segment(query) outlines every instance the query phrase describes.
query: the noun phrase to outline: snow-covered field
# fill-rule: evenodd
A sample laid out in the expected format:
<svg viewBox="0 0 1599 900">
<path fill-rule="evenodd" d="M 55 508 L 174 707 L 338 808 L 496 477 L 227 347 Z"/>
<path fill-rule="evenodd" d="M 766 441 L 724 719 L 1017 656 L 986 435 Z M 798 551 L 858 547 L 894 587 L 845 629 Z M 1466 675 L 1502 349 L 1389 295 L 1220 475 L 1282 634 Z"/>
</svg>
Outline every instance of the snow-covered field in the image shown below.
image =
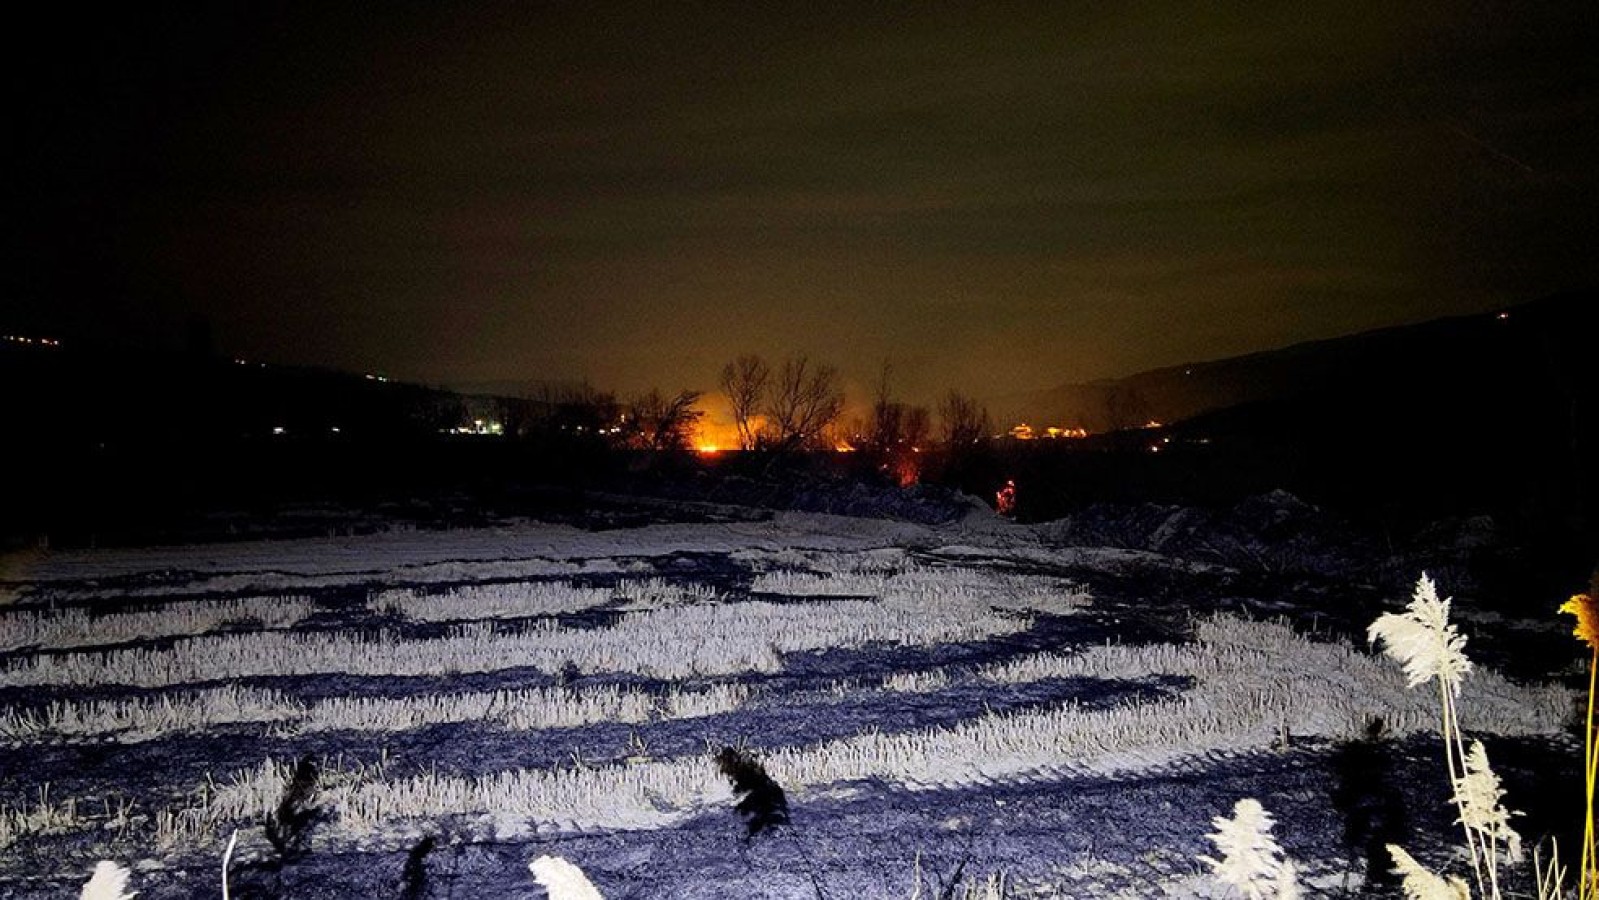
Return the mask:
<svg viewBox="0 0 1599 900">
<path fill-rule="evenodd" d="M 131 866 L 139 898 L 220 896 L 223 851 L 237 831 L 229 872 L 233 897 L 540 897 L 526 863 L 545 854 L 577 863 L 607 898 L 891 897 L 954 897 L 1221 896 L 1198 862 L 1213 818 L 1254 796 L 1278 817 L 1277 835 L 1305 872 L 1309 896 L 1336 896 L 1363 881 L 1362 853 L 1374 839 L 1400 841 L 1437 866 L 1450 865 L 1451 813 L 1435 737 L 1435 693 L 1407 689 L 1401 668 L 1336 632 L 1236 615 L 1245 579 L 1226 569 L 1144 551 L 1052 546 L 1044 531 L 978 517 L 941 527 L 784 513 L 766 522 L 672 524 L 594 532 L 559 525 L 45 555 L 0 592 L 0 897 L 70 897 L 101 858 Z M 1489 741 L 1509 787 L 1543 791 L 1573 753 L 1563 733 L 1573 696 L 1555 685 L 1516 683 L 1479 667 L 1461 703 L 1466 730 Z M 726 746 L 750 750 L 787 797 L 790 823 L 750 837 L 716 757 Z M 300 760 L 316 766 L 300 850 L 273 845 L 264 823 L 294 816 L 281 802 Z M 1258 597 L 1254 608 L 1295 609 L 1292 597 Z"/>
</svg>

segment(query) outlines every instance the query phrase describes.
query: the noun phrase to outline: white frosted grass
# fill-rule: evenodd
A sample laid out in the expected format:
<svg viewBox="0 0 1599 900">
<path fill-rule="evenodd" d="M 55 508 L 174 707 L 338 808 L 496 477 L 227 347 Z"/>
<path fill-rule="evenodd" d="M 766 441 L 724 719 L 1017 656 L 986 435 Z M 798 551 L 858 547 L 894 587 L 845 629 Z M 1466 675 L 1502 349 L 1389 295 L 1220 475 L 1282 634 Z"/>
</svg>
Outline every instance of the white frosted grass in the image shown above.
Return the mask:
<svg viewBox="0 0 1599 900">
<path fill-rule="evenodd" d="M 299 728 L 304 731 L 345 730 L 376 731 L 408 730 L 437 724 L 465 722 L 494 722 L 519 730 L 577 726 L 605 721 L 646 722 L 655 706 L 649 694 L 608 687 L 580 692 L 566 689 L 539 689 L 461 694 L 437 694 L 397 698 L 342 697 L 329 699 L 317 704 Z"/>
<path fill-rule="evenodd" d="M 1091 604 L 1091 595 L 1079 587 L 1059 579 L 1027 576 L 959 567 L 914 567 L 888 579 L 880 596 L 885 602 L 914 605 L 959 603 L 971 607 L 985 607 L 1016 611 L 1033 611 L 1056 615 L 1069 614 Z"/>
<path fill-rule="evenodd" d="M 881 690 L 899 693 L 925 693 L 940 690 L 948 686 L 952 679 L 943 669 L 934 669 L 926 671 L 895 673 L 882 680 Z"/>
<path fill-rule="evenodd" d="M 481 722 L 511 730 L 536 730 L 612 722 L 642 722 L 701 717 L 730 712 L 746 703 L 754 691 L 744 685 L 728 684 L 688 690 L 674 688 L 660 694 L 612 686 L 578 689 L 544 689 L 425 695 L 397 698 L 333 697 L 308 706 L 276 691 L 232 685 L 194 692 L 119 700 L 57 701 L 39 709 L 0 711 L 0 739 L 18 742 L 52 738 L 71 740 L 112 738 L 125 743 L 142 742 L 175 733 L 202 731 L 213 726 L 252 723 L 276 723 L 296 732 L 338 730 L 397 731 L 448 723 Z"/>
<path fill-rule="evenodd" d="M 489 816 L 500 838 L 526 835 L 536 825 L 547 825 L 563 831 L 595 829 L 648 829 L 664 827 L 681 820 L 690 811 L 733 802 L 734 795 L 726 778 L 706 758 L 689 760 L 653 761 L 617 766 L 536 770 L 519 769 L 478 776 L 454 777 L 426 774 L 409 778 L 364 784 L 342 799 L 337 809 L 341 826 L 357 834 L 374 831 L 392 819 L 416 819 L 455 815 Z"/>
<path fill-rule="evenodd" d="M 1367 714 L 1383 715 L 1398 730 L 1409 730 L 1407 715 L 1387 707 L 1388 683 L 1403 691 L 1403 673 L 1342 645 L 1311 643 L 1282 625 L 1219 618 L 1199 623 L 1199 647 L 1095 648 L 1077 657 L 1040 658 L 1027 662 L 1040 677 L 1099 676 L 1192 675 L 1199 683 L 1179 697 L 1095 710 L 1071 704 L 1041 710 L 985 715 L 950 726 L 890 734 L 869 732 L 808 747 L 778 749 L 763 757 L 768 772 L 788 791 L 803 791 L 863 780 L 879 780 L 915 791 L 1007 780 L 1146 772 L 1206 753 L 1259 751 L 1275 743 L 1286 717 L 1294 734 L 1345 737 L 1361 734 Z M 698 757 L 591 768 L 510 771 L 462 778 L 428 774 L 396 780 L 368 779 L 340 793 L 334 805 L 346 829 L 366 834 L 386 820 L 472 814 L 491 817 L 502 834 L 517 834 L 531 825 L 560 829 L 660 827 L 682 819 L 709 803 L 726 803 L 730 792 L 710 760 Z M 1520 686 L 1483 679 L 1478 729 L 1508 735 L 1557 733 L 1562 727 L 1567 693 L 1557 688 Z M 271 786 L 243 794 L 257 799 L 188 813 L 205 819 L 259 817 L 275 802 L 282 775 Z M 986 672 L 990 678 L 1020 677 L 1020 665 Z"/>
<path fill-rule="evenodd" d="M 938 604 L 959 603 L 971 607 L 989 607 L 1014 610 L 1031 610 L 1064 615 L 1089 604 L 1092 598 L 1083 590 L 1059 579 L 1026 576 L 956 566 L 932 567 L 909 563 L 897 571 L 874 567 L 819 573 L 789 570 L 760 573 L 752 582 L 750 592 L 800 597 L 873 597 L 900 604 Z"/>
<path fill-rule="evenodd" d="M 70 798 L 59 803 L 53 802 L 49 795 L 49 784 L 39 787 L 38 798 L 34 803 L 25 803 L 17 807 L 0 804 L 0 849 L 5 849 L 21 837 L 45 834 L 56 834 L 79 830 L 87 823 L 78 814 L 77 800 Z"/>
<path fill-rule="evenodd" d="M 243 820 L 259 822 L 275 811 L 294 772 L 297 762 L 268 759 L 261 764 L 220 781 L 207 777 L 207 782 L 195 791 L 195 803 L 185 807 L 158 810 L 152 817 L 154 843 L 163 850 L 192 850 L 216 842 L 235 824 Z M 346 761 L 343 757 L 324 758 L 319 761 L 314 804 L 323 809 L 337 809 L 345 798 L 361 784 L 383 780 L 387 758 L 382 757 L 372 764 Z"/>
<path fill-rule="evenodd" d="M 569 830 L 604 827 L 643 829 L 665 826 L 683 817 L 684 811 L 733 801 L 732 788 L 709 759 L 654 761 L 617 766 L 505 771 L 478 776 L 451 777 L 429 772 L 404 778 L 385 779 L 380 768 L 369 771 L 325 765 L 318 783 L 318 804 L 336 814 L 335 826 L 348 835 L 368 835 L 395 821 L 458 815 L 490 816 L 504 837 L 524 834 L 531 823 L 552 823 Z M 185 809 L 164 811 L 159 818 L 175 842 L 188 835 L 215 836 L 229 822 L 257 820 L 275 808 L 294 764 L 269 759 L 260 766 L 239 773 L 201 794 L 196 804 Z"/>
<path fill-rule="evenodd" d="M 707 717 L 731 712 L 745 705 L 755 695 L 755 689 L 750 686 L 741 684 L 714 684 L 698 690 L 670 690 L 658 698 L 659 718 L 684 719 Z"/>
<path fill-rule="evenodd" d="M 1430 731 L 1433 711 L 1406 689 L 1399 669 L 1340 644 L 1310 642 L 1281 624 L 1218 618 L 1199 622 L 1196 645 L 1096 646 L 1074 655 L 1040 654 L 978 671 L 977 678 L 1009 684 L 1077 677 L 1124 679 L 1163 675 L 1195 678 L 1189 697 L 1218 708 L 1245 711 L 1256 720 L 1297 735 L 1348 738 L 1362 734 L 1369 716 L 1381 716 L 1392 734 Z M 733 711 L 749 700 L 750 688 L 729 684 L 662 694 L 608 687 L 581 690 L 543 689 L 388 698 L 330 698 L 308 709 L 271 691 L 230 686 L 183 695 L 115 701 L 57 702 L 40 711 L 0 715 L 0 734 L 12 739 L 32 739 L 47 733 L 71 737 L 112 734 L 125 741 L 145 740 L 168 732 L 201 730 L 214 724 L 278 721 L 302 730 L 399 730 L 449 722 L 482 721 L 511 729 L 571 727 L 606 721 L 631 722 L 713 715 Z M 1569 696 L 1556 686 L 1518 686 L 1485 669 L 1471 675 L 1472 702 L 1464 707 L 1467 728 L 1503 734 L 1541 734 L 1557 730 Z M 893 674 L 882 682 L 883 689 L 906 692 L 936 691 L 950 683 L 944 671 Z"/>
<path fill-rule="evenodd" d="M 215 725 L 291 721 L 304 717 L 305 708 L 276 691 L 232 685 L 179 694 L 115 700 L 55 701 L 37 710 L 5 710 L 0 713 L 0 737 L 11 741 L 32 740 L 47 736 L 74 738 L 111 736 L 128 743 L 150 740 L 174 732 L 200 731 Z"/>
<path fill-rule="evenodd" d="M 888 578 L 886 574 L 874 572 L 865 574 L 846 572 L 820 574 L 802 571 L 778 570 L 757 575 L 750 586 L 750 592 L 802 597 L 830 596 L 877 597 L 883 590 Z"/>
<path fill-rule="evenodd" d="M 1382 658 L 1363 653 L 1342 642 L 1310 642 L 1284 624 L 1218 616 L 1198 621 L 1195 644 L 1100 645 L 1072 654 L 1038 654 L 978 670 L 979 678 L 1006 683 L 1028 683 L 1050 678 L 1081 677 L 1131 679 L 1153 676 L 1193 677 L 1197 683 L 1191 694 L 1213 696 L 1216 703 L 1237 702 L 1256 708 L 1296 734 L 1346 738 L 1362 735 L 1368 717 L 1381 716 L 1389 734 L 1402 735 L 1436 729 L 1436 699 L 1408 689 L 1403 671 Z M 1461 711 L 1465 728 L 1512 735 L 1541 734 L 1556 732 L 1570 700 L 1569 692 L 1555 684 L 1517 685 L 1491 670 L 1478 670 L 1468 676 L 1470 696 Z"/>
<path fill-rule="evenodd" d="M 773 603 L 761 601 L 675 607 L 628 614 L 611 628 L 583 633 L 606 649 L 606 659 L 574 659 L 582 671 L 629 671 L 661 677 L 712 676 L 748 671 L 771 672 L 781 669 L 780 654 L 862 646 L 869 644 L 926 645 L 978 639 L 1026 630 L 1032 624 L 1026 617 L 942 606 L 919 607 L 859 600 L 816 603 Z"/>
<path fill-rule="evenodd" d="M 715 601 L 719 596 L 715 590 L 703 584 L 673 584 L 663 579 L 653 577 L 641 579 L 623 579 L 610 589 L 586 587 L 557 582 L 530 582 L 463 586 L 436 593 L 410 588 L 385 590 L 372 597 L 371 606 L 381 611 L 394 613 L 414 621 L 445 622 L 538 617 L 579 612 L 616 603 L 619 611 L 633 611 Z"/>
<path fill-rule="evenodd" d="M 1085 710 L 1073 705 L 1027 713 L 986 715 L 948 728 L 890 734 L 869 732 L 810 748 L 776 750 L 766 757 L 767 769 L 780 784 L 812 787 L 869 779 L 883 780 L 913 790 L 951 787 L 985 780 L 1007 780 L 1040 772 L 1057 778 L 1068 772 L 1106 774 L 1145 769 L 1209 750 L 1239 750 L 1268 746 L 1273 731 L 1252 718 L 1185 698 L 1175 701 L 1121 706 L 1107 710 Z"/>
<path fill-rule="evenodd" d="M 893 734 L 868 733 L 807 748 L 778 750 L 763 758 L 767 769 L 786 790 L 797 791 L 864 779 L 879 779 L 915 790 L 970 783 L 974 779 L 1008 778 L 1072 761 L 1075 771 L 1109 773 L 1145 767 L 1213 747 L 1246 748 L 1268 741 L 1273 730 L 1258 723 L 1228 724 L 1228 713 L 1186 701 L 1095 711 L 1068 708 L 1018 715 L 988 715 L 954 727 Z M 693 757 L 620 765 L 540 770 L 512 770 L 476 776 L 446 776 L 430 773 L 392 780 L 379 779 L 320 795 L 348 833 L 365 835 L 392 821 L 467 815 L 491 817 L 502 837 L 523 833 L 530 827 L 564 830 L 657 828 L 668 826 L 708 806 L 731 802 L 731 788 L 708 757 Z M 281 795 L 285 765 L 273 762 L 269 768 L 233 780 L 199 807 L 176 815 L 208 823 L 257 818 L 271 810 Z"/>
<path fill-rule="evenodd" d="M 82 686 L 113 684 L 154 687 L 262 676 L 298 676 L 329 673 L 369 676 L 443 675 L 530 667 L 553 673 L 572 665 L 583 673 L 632 673 L 667 678 L 779 671 L 782 654 L 881 643 L 920 645 L 972 640 L 1027 630 L 1030 619 L 962 605 L 847 601 L 823 603 L 750 602 L 665 608 L 626 614 L 609 628 L 568 629 L 539 620 L 514 633 L 498 634 L 485 625 L 462 625 L 440 639 L 404 640 L 387 633 L 367 637 L 328 633 L 287 634 L 274 632 L 181 639 L 164 649 L 135 648 L 66 655 L 43 655 L 10 664 L 0 671 L 0 686 L 63 684 Z"/>
<path fill-rule="evenodd" d="M 553 582 L 476 585 L 454 588 L 439 594 L 406 588 L 381 591 L 369 601 L 372 608 L 419 622 L 444 622 L 515 618 L 529 618 L 579 612 L 605 605 L 612 600 L 611 592 L 599 589 L 576 587 L 570 584 Z"/>
<path fill-rule="evenodd" d="M 277 630 L 291 627 L 315 614 L 315 603 L 302 596 L 265 596 L 228 600 L 199 602 L 175 601 L 154 609 L 94 613 L 78 608 L 49 610 L 15 609 L 0 612 L 0 652 L 22 648 L 59 649 L 115 644 L 161 637 L 197 635 L 228 625 L 248 625 L 256 629 Z"/>
<path fill-rule="evenodd" d="M 671 690 L 658 696 L 647 691 L 610 686 L 580 689 L 559 688 L 434 695 L 400 698 L 331 698 L 313 706 L 308 717 L 299 726 L 302 731 L 339 730 L 385 731 L 413 729 L 435 724 L 480 721 L 513 730 L 532 730 L 573 727 L 606 722 L 633 723 L 714 715 L 732 711 L 748 700 L 752 690 L 739 685 L 717 685 L 704 690 Z"/>
<path fill-rule="evenodd" d="M 613 597 L 620 602 L 620 609 L 629 611 L 717 601 L 721 597 L 716 590 L 707 585 L 695 583 L 675 584 L 659 578 L 625 580 L 618 582 L 613 590 Z"/>
</svg>

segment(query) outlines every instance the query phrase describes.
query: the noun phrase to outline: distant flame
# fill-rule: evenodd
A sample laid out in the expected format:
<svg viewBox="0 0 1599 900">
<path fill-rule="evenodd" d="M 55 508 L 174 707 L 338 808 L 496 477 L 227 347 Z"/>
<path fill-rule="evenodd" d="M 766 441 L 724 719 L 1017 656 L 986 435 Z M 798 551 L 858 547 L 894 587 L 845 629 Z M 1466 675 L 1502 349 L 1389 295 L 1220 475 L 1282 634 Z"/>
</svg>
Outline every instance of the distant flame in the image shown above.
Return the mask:
<svg viewBox="0 0 1599 900">
<path fill-rule="evenodd" d="M 1014 480 L 1007 480 L 1006 484 L 995 494 L 996 506 L 996 511 L 999 515 L 1008 517 L 1014 515 L 1016 500 L 1016 486 Z"/>
<path fill-rule="evenodd" d="M 696 452 L 702 455 L 712 455 L 739 447 L 739 434 L 732 424 L 712 420 L 707 417 L 698 422 L 691 440 Z"/>
</svg>

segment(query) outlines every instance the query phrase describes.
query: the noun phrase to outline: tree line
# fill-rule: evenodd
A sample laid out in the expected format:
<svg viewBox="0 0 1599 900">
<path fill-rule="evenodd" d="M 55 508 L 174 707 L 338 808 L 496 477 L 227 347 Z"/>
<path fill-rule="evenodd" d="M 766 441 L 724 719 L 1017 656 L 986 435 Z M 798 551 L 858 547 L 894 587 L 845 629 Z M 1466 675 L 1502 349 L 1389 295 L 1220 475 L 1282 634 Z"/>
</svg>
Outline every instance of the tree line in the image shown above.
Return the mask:
<svg viewBox="0 0 1599 900">
<path fill-rule="evenodd" d="M 906 402 L 895 397 L 892 366 L 884 363 L 866 414 L 845 421 L 846 397 L 839 369 L 798 353 L 772 364 L 758 354 L 742 354 L 726 363 L 717 376 L 717 386 L 730 411 L 739 449 L 781 456 L 848 446 L 885 471 L 904 473 L 916 468 L 914 457 L 935 450 L 955 455 L 985 444 L 993 432 L 986 408 L 974 398 L 952 388 L 931 408 Z M 589 440 L 612 447 L 666 453 L 691 452 L 705 416 L 702 391 L 684 389 L 672 394 L 655 389 L 627 400 L 584 386 L 546 389 L 541 396 L 518 399 L 495 398 L 499 406 L 485 413 L 503 423 L 506 435 L 556 435 Z"/>
<path fill-rule="evenodd" d="M 786 358 L 775 368 L 758 355 L 745 353 L 723 366 L 717 383 L 729 404 L 742 450 L 776 449 L 783 450 L 826 448 L 830 434 L 849 443 L 855 449 L 886 455 L 902 450 L 929 447 L 936 443 L 948 447 L 974 445 L 988 439 L 992 425 L 986 410 L 978 401 L 958 391 L 949 389 L 937 405 L 938 431 L 928 407 L 901 402 L 893 396 L 890 365 L 883 365 L 872 405 L 865 419 L 839 425 L 846 404 L 838 370 L 800 355 Z"/>
</svg>

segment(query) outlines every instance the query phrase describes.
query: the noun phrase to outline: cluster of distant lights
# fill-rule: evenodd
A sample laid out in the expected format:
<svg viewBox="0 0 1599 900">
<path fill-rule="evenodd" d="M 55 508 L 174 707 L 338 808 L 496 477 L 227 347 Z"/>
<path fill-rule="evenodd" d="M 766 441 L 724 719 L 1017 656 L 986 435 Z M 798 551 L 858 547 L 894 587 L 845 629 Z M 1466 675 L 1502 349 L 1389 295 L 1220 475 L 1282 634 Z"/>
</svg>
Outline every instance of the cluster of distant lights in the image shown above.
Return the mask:
<svg viewBox="0 0 1599 900">
<path fill-rule="evenodd" d="M 502 436 L 504 432 L 504 427 L 502 423 L 496 421 L 480 419 L 474 419 L 471 424 L 441 430 L 446 434 L 457 435 L 492 436 Z"/>
<path fill-rule="evenodd" d="M 286 436 L 288 433 L 288 428 L 285 426 L 273 426 L 270 433 L 274 436 Z M 327 429 L 330 434 L 342 434 L 340 426 L 331 426 Z"/>
<path fill-rule="evenodd" d="M 1010 429 L 1006 436 L 1016 440 L 1028 441 L 1037 440 L 1083 439 L 1089 436 L 1089 432 L 1085 428 L 1048 426 L 1041 431 L 1026 423 L 1020 423 Z M 1160 423 L 1151 423 L 1143 427 L 1160 427 Z"/>
<path fill-rule="evenodd" d="M 3 340 L 10 343 L 27 346 L 34 346 L 50 348 L 58 348 L 62 345 L 59 340 L 41 337 L 32 337 L 16 335 L 3 335 Z"/>
</svg>

